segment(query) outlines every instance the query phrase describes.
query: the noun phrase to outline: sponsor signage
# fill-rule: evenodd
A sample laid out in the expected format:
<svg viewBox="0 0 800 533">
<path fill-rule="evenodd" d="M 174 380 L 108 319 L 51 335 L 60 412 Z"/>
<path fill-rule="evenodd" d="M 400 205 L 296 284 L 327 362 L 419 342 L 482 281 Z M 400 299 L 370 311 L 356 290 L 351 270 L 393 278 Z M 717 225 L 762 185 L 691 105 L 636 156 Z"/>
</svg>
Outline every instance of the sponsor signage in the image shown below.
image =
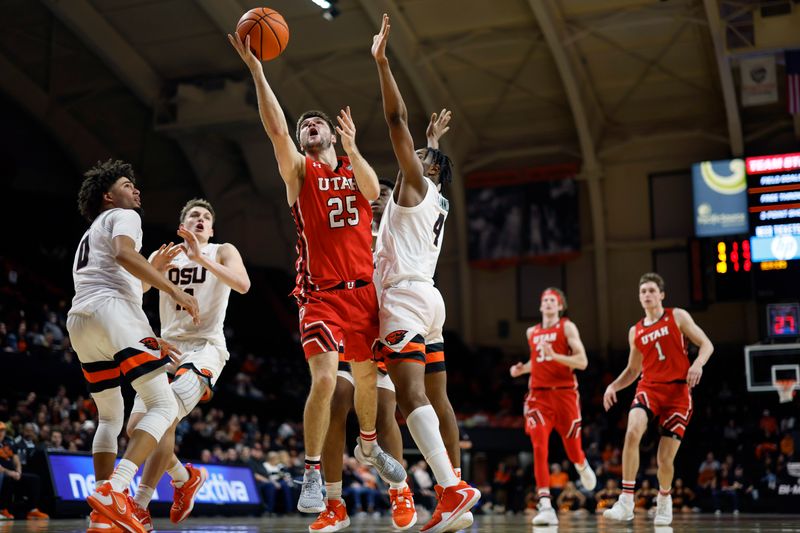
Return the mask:
<svg viewBox="0 0 800 533">
<path fill-rule="evenodd" d="M 249 468 L 243 467 L 203 464 L 195 464 L 197 468 L 207 469 L 208 478 L 195 498 L 198 504 L 218 505 L 229 504 L 259 505 L 261 503 L 252 472 Z M 48 453 L 48 459 L 51 470 L 56 497 L 64 501 L 83 501 L 94 491 L 95 479 L 91 455 Z M 151 501 L 172 503 L 173 490 L 170 484 L 170 478 L 165 474 L 158 483 Z M 134 478 L 129 488 L 133 497 L 141 480 L 141 470 Z"/>
<path fill-rule="evenodd" d="M 704 237 L 734 235 L 748 232 L 747 204 L 745 162 L 741 159 L 707 161 L 694 164 L 692 168 L 695 228 L 696 237 Z"/>
<path fill-rule="evenodd" d="M 746 164 L 748 179 L 748 206 L 751 231 L 751 253 L 753 262 L 774 261 L 787 261 L 800 258 L 800 153 L 793 153 L 746 158 Z"/>
</svg>

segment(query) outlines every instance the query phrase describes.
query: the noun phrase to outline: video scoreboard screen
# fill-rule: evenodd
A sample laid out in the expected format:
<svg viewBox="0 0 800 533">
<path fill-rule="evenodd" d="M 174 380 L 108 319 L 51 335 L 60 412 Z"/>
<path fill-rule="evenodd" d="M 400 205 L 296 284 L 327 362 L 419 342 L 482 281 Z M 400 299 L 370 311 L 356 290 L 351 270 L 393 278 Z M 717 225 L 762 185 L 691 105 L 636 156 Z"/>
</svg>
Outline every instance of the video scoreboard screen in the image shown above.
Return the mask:
<svg viewBox="0 0 800 533">
<path fill-rule="evenodd" d="M 788 261 L 800 258 L 800 153 L 785 154 L 751 157 L 746 159 L 747 189 L 749 218 L 751 235 L 750 250 L 751 260 L 755 263 Z"/>
</svg>

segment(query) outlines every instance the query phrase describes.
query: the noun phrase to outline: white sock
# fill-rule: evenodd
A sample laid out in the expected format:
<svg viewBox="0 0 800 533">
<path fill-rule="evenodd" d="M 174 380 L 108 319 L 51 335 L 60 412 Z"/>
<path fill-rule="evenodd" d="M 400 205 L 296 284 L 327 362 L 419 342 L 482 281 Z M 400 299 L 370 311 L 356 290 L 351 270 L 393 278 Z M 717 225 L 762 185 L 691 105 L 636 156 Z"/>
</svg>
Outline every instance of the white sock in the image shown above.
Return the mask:
<svg viewBox="0 0 800 533">
<path fill-rule="evenodd" d="M 583 463 L 579 464 L 575 463 L 576 468 L 579 473 L 589 467 L 588 459 L 584 459 Z"/>
<path fill-rule="evenodd" d="M 448 487 L 457 485 L 459 481 L 455 474 L 439 430 L 439 421 L 434 409 L 430 404 L 416 408 L 406 419 L 407 425 L 412 436 L 420 451 L 431 468 L 438 483 L 443 487 Z"/>
<path fill-rule="evenodd" d="M 634 502 L 633 501 L 633 494 L 627 493 L 622 493 L 619 498 L 619 501 L 623 503 L 627 506 L 632 506 Z"/>
<path fill-rule="evenodd" d="M 549 496 L 545 497 L 546 496 L 540 496 L 539 499 L 539 504 L 541 509 L 543 509 L 552 508 L 551 499 Z"/>
<path fill-rule="evenodd" d="M 327 499 L 330 500 L 342 500 L 342 481 L 337 482 L 332 482 L 330 483 L 326 482 L 325 484 Z"/>
<path fill-rule="evenodd" d="M 188 471 L 185 467 L 180 461 L 176 461 L 172 466 L 167 469 L 167 474 L 171 477 L 174 482 L 174 485 L 179 488 L 182 487 L 183 483 L 189 479 L 189 475 Z"/>
<path fill-rule="evenodd" d="M 398 483 L 390 482 L 389 484 L 391 489 L 402 491 L 403 490 L 407 487 L 407 483 L 405 481 Z"/>
<path fill-rule="evenodd" d="M 362 449 L 365 455 L 371 455 L 374 447 L 377 442 L 377 433 L 376 429 L 372 429 L 374 430 L 368 431 L 360 430 L 360 441 Z"/>
<path fill-rule="evenodd" d="M 119 492 L 123 492 L 130 484 L 139 467 L 134 463 L 129 460 L 123 458 L 119 463 L 113 473 L 109 481 L 112 485 L 112 490 Z"/>
<path fill-rule="evenodd" d="M 136 495 L 134 499 L 137 504 L 142 508 L 147 509 L 151 500 L 155 489 L 154 488 L 140 483 L 140 484 L 136 491 Z"/>
</svg>

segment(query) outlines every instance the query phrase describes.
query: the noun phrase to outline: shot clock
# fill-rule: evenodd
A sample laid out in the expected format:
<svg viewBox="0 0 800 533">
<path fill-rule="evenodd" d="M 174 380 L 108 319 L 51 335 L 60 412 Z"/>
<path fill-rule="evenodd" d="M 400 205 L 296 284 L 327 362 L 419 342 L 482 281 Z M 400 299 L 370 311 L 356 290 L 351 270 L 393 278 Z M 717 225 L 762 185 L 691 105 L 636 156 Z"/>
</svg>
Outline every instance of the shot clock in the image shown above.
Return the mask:
<svg viewBox="0 0 800 533">
<path fill-rule="evenodd" d="M 776 303 L 767 305 L 767 317 L 768 337 L 775 338 L 796 337 L 800 336 L 800 304 L 796 303 Z"/>
</svg>

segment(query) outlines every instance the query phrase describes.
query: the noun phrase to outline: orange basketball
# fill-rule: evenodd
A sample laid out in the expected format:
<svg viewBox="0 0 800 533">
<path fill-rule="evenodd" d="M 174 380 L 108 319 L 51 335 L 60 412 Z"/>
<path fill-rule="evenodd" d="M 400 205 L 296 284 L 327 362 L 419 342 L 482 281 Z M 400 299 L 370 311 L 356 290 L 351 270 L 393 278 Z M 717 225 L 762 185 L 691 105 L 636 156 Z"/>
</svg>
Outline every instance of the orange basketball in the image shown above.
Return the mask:
<svg viewBox="0 0 800 533">
<path fill-rule="evenodd" d="M 243 42 L 249 34 L 250 40 L 250 47 L 255 56 L 261 60 L 271 60 L 279 56 L 285 48 L 289 39 L 289 29 L 282 15 L 272 9 L 263 7 L 249 10 L 239 20 L 236 31 Z"/>
</svg>

